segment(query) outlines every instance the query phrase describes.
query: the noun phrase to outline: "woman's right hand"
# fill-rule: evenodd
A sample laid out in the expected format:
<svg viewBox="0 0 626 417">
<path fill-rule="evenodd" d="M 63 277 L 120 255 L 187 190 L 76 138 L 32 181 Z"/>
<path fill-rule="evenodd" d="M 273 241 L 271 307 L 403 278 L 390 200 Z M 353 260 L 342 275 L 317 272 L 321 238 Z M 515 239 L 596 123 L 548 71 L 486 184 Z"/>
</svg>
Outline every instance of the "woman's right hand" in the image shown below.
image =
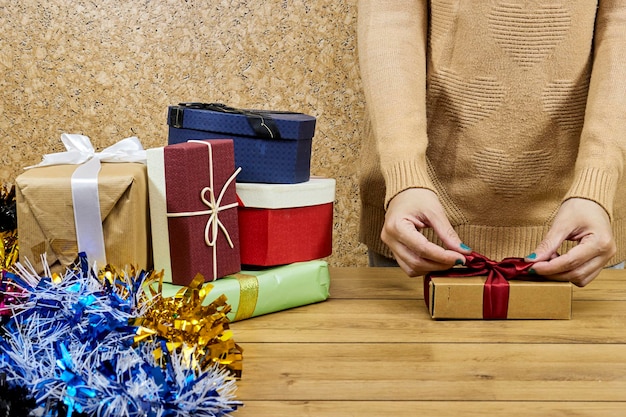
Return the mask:
<svg viewBox="0 0 626 417">
<path fill-rule="evenodd" d="M 462 243 L 459 237 L 452 227 L 436 194 L 431 190 L 420 188 L 411 188 L 398 193 L 390 202 L 386 211 L 385 221 L 381 234 L 381 238 L 393 252 L 397 262 L 404 272 L 411 277 L 423 275 L 432 271 L 448 269 L 455 265 L 464 264 L 465 260 L 464 254 L 470 254 L 472 250 Z M 444 247 L 439 246 L 427 240 L 420 230 L 427 227 L 432 228 L 443 243 Z"/>
</svg>

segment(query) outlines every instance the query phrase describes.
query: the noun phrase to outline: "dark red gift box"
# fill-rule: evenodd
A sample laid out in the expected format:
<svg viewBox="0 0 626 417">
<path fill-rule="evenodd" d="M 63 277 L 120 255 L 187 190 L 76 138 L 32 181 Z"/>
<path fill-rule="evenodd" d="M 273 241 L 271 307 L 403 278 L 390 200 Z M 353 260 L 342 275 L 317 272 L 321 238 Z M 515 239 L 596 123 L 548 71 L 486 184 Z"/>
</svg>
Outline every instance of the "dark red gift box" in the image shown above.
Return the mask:
<svg viewBox="0 0 626 417">
<path fill-rule="evenodd" d="M 232 139 L 194 141 L 147 150 L 150 206 L 155 271 L 164 270 L 164 281 L 187 286 L 198 273 L 202 274 L 207 282 L 241 271 L 237 201 L 235 186 L 234 150 Z"/>
</svg>

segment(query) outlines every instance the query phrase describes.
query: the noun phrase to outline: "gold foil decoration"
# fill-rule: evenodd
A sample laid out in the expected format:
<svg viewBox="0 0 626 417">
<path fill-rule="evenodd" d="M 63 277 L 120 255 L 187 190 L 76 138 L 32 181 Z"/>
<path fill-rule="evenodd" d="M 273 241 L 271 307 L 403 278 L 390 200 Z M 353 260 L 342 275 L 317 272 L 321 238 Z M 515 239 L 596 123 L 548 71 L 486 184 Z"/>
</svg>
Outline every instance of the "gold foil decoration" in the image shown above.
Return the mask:
<svg viewBox="0 0 626 417">
<path fill-rule="evenodd" d="M 233 321 L 238 321 L 252 317 L 257 303 L 259 291 L 259 285 L 258 278 L 253 275 L 239 273 L 234 275 L 239 282 L 240 290 L 239 304 Z"/>
<path fill-rule="evenodd" d="M 18 238 L 16 221 L 15 202 L 15 187 L 1 186 L 0 191 L 0 270 L 11 270 L 11 267 L 18 261 Z"/>
<path fill-rule="evenodd" d="M 0 232 L 0 263 L 1 261 L 0 269 L 10 270 L 12 266 L 17 262 L 18 258 L 18 254 L 19 246 L 18 248 L 17 230 L 12 231 Z"/>
<path fill-rule="evenodd" d="M 241 377 L 242 367 L 242 349 L 233 340 L 227 316 L 231 309 L 227 302 L 226 298 L 223 294 L 205 307 L 203 303 L 211 288 L 210 284 L 204 285 L 204 277 L 198 274 L 188 287 L 184 287 L 173 297 L 162 297 L 162 273 L 158 280 L 157 290 L 153 288 L 154 281 L 145 286 L 151 293 L 151 299 L 143 315 L 134 319 L 130 325 L 140 326 L 134 342 L 138 343 L 150 337 L 156 337 L 166 341 L 165 345 L 168 352 L 182 355 L 184 361 L 189 367 L 204 370 L 216 364 L 228 370 L 237 378 Z M 155 359 L 160 360 L 164 353 L 157 348 Z"/>
</svg>

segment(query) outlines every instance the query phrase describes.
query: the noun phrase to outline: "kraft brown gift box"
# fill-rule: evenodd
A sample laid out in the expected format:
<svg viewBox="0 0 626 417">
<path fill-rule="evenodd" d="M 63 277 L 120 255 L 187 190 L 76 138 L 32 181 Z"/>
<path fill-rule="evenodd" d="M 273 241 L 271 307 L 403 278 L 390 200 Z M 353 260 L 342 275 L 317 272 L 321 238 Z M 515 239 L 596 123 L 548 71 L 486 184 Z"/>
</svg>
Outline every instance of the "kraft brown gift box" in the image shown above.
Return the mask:
<svg viewBox="0 0 626 417">
<path fill-rule="evenodd" d="M 571 319 L 572 285 L 568 282 L 521 280 L 509 280 L 509 294 L 507 319 Z M 430 278 L 428 300 L 428 306 L 431 317 L 435 319 L 483 319 L 483 297 L 484 285 L 487 279 L 484 275 L 476 277 L 436 277 Z"/>
<path fill-rule="evenodd" d="M 38 273 L 44 272 L 39 256 L 45 253 L 47 261 L 53 272 L 61 272 L 75 261 L 78 253 L 75 228 L 70 178 L 78 165 L 55 165 L 29 169 L 16 178 L 16 199 L 20 256 L 21 261 L 27 260 L 32 263 Z M 146 165 L 139 163 L 102 163 L 98 179 L 98 187 L 107 263 L 121 268 L 127 265 L 132 265 L 141 269 L 148 269 L 152 268 L 150 238 Z"/>
</svg>

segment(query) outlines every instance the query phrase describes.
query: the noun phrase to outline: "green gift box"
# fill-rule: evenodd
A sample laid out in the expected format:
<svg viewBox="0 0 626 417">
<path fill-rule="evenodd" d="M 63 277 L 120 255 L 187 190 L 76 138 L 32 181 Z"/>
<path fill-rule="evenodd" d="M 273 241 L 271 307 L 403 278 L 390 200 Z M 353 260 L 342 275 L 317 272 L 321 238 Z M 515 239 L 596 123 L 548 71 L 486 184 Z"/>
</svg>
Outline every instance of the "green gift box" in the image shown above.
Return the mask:
<svg viewBox="0 0 626 417">
<path fill-rule="evenodd" d="M 323 301 L 327 299 L 329 295 L 330 279 L 327 262 L 318 260 L 288 264 L 271 268 L 256 270 L 244 270 L 237 274 L 227 276 L 204 285 L 212 287 L 205 299 L 204 304 L 210 303 L 222 294 L 226 296 L 228 304 L 233 308 L 227 317 L 232 321 L 236 321 Z M 163 282 L 163 297 L 171 297 L 184 287 Z"/>
</svg>

